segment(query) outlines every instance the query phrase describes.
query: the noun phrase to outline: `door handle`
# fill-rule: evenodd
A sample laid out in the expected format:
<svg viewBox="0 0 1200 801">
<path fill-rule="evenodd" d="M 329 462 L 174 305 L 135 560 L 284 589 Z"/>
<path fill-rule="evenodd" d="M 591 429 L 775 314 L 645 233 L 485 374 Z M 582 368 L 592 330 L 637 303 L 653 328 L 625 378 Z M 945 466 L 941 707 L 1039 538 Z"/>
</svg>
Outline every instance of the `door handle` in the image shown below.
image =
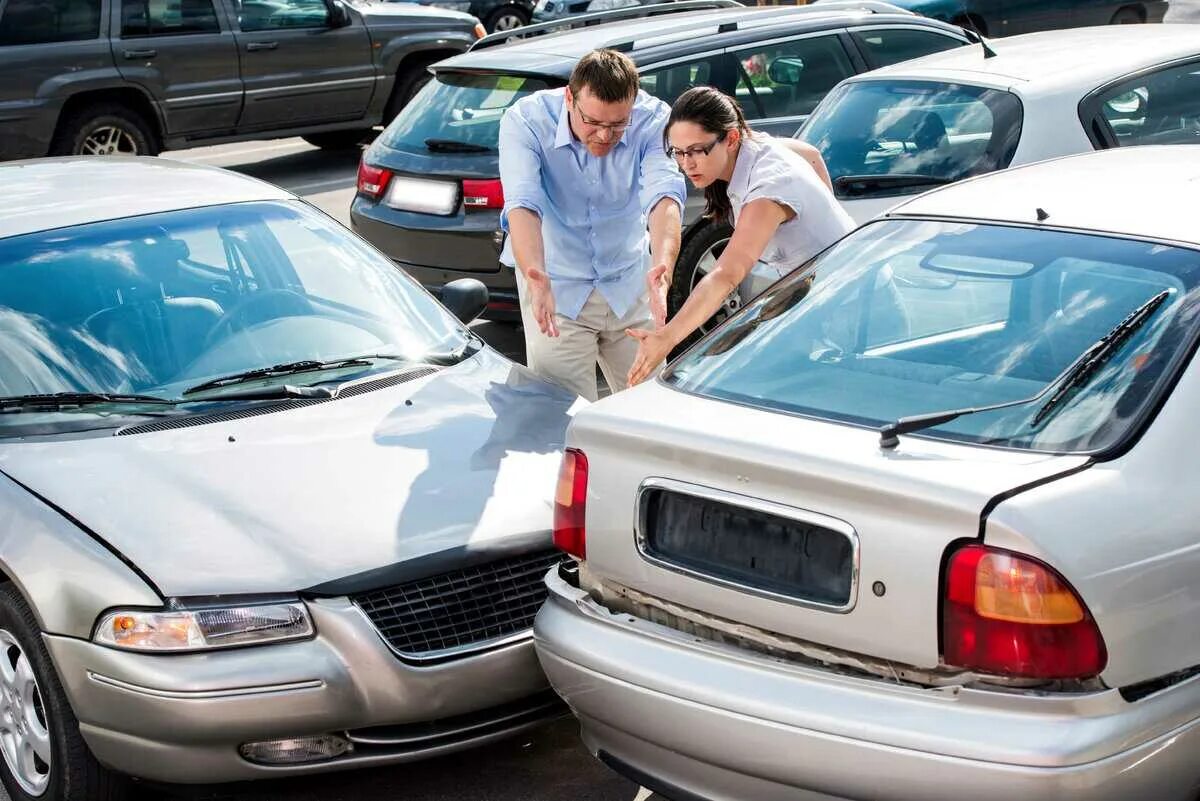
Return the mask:
<svg viewBox="0 0 1200 801">
<path fill-rule="evenodd" d="M 153 49 L 147 49 L 143 50 L 126 50 L 122 52 L 125 59 L 133 60 L 154 58 L 157 54 L 157 50 Z"/>
<path fill-rule="evenodd" d="M 261 51 L 278 49 L 278 42 L 274 41 L 269 42 L 249 42 L 246 46 L 247 51 Z"/>
</svg>

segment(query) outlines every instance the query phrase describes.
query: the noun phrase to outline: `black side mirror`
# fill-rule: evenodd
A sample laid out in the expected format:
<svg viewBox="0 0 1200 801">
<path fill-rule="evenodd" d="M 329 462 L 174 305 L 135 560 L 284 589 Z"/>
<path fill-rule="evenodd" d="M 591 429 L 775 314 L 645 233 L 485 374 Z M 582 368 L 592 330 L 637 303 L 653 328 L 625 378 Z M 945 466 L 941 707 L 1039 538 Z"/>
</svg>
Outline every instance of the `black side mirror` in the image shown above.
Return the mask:
<svg viewBox="0 0 1200 801">
<path fill-rule="evenodd" d="M 331 28 L 338 28 L 345 27 L 351 24 L 351 17 L 347 8 L 342 0 L 325 0 L 329 13 L 329 24 Z"/>
<path fill-rule="evenodd" d="M 469 323 L 477 318 L 487 306 L 489 295 L 487 287 L 477 279 L 469 278 L 461 278 L 448 283 L 441 290 L 441 303 L 463 323 Z"/>
</svg>

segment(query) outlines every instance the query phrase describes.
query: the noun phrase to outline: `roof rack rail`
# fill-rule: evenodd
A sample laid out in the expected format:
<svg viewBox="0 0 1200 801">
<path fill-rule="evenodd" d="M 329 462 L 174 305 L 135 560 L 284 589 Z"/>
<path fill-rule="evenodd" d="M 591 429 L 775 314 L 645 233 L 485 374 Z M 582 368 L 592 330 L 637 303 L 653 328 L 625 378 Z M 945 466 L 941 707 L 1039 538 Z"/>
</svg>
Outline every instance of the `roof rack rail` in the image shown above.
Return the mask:
<svg viewBox="0 0 1200 801">
<path fill-rule="evenodd" d="M 611 22 L 692 11 L 731 8 L 745 8 L 746 6 L 734 0 L 677 0 L 677 2 L 668 2 L 585 14 L 554 21 L 530 25 L 506 31 L 490 34 L 476 41 L 470 46 L 469 51 L 501 45 L 512 40 L 522 40 L 529 37 Z"/>
<path fill-rule="evenodd" d="M 916 12 L 901 7 L 881 0 L 809 0 L 808 6 L 814 6 L 821 10 L 861 10 L 873 13 L 896 13 L 908 15 L 916 15 Z"/>
</svg>

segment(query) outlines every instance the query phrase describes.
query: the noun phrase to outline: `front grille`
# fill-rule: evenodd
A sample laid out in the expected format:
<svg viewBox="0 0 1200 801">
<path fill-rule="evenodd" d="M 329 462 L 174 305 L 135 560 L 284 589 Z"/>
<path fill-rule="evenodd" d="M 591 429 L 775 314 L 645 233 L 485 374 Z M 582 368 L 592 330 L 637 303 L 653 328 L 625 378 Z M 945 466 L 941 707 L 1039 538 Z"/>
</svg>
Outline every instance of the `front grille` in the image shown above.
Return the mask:
<svg viewBox="0 0 1200 801">
<path fill-rule="evenodd" d="M 401 655 L 424 660 L 448 657 L 458 652 L 476 650 L 531 628 L 535 615 L 548 594 L 542 579 L 547 571 L 565 558 L 561 552 L 553 550 L 520 555 L 353 596 L 353 600 L 368 617 L 391 648 Z"/>
</svg>

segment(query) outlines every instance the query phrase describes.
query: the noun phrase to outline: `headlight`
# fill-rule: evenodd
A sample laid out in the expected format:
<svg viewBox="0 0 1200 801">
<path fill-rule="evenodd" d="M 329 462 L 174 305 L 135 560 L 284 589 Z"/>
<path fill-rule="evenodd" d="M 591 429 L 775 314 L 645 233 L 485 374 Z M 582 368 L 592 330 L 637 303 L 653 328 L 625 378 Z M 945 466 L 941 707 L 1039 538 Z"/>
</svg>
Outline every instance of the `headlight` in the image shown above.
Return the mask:
<svg viewBox="0 0 1200 801">
<path fill-rule="evenodd" d="M 94 642 L 123 650 L 147 652 L 184 652 L 283 641 L 310 637 L 314 630 L 306 609 L 300 601 L 268 604 L 197 609 L 173 609 L 153 611 L 125 610 L 110 612 L 100 618 L 94 636 Z"/>
<path fill-rule="evenodd" d="M 469 11 L 473 0 L 434 0 L 430 5 L 446 9 L 464 12 Z"/>
<path fill-rule="evenodd" d="M 592 0 L 588 6 L 588 12 L 594 12 L 610 10 L 640 5 L 639 0 Z"/>
</svg>

